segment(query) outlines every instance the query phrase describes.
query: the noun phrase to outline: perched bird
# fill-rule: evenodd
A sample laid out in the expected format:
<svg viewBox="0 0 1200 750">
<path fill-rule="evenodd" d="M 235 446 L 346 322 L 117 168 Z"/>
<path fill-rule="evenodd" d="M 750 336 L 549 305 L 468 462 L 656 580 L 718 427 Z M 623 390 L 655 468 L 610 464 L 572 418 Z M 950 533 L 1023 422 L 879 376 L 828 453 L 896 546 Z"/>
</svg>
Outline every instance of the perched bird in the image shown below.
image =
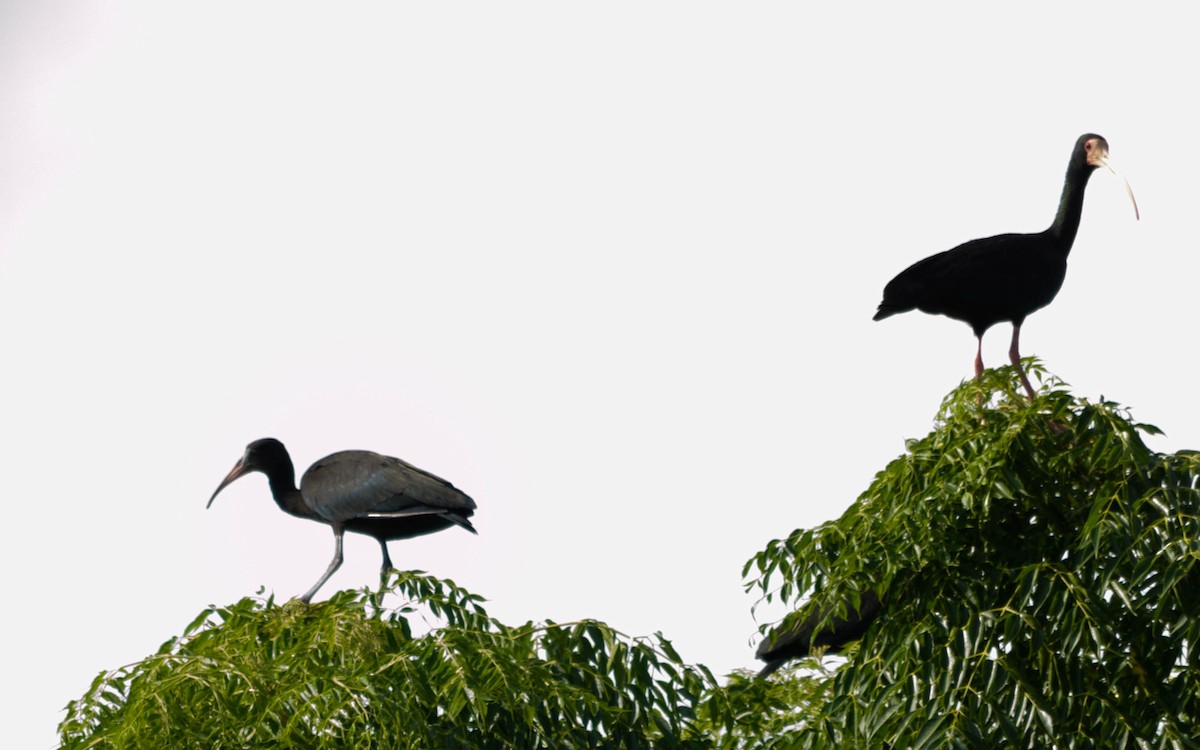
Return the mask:
<svg viewBox="0 0 1200 750">
<path fill-rule="evenodd" d="M 1103 165 L 1115 174 L 1108 162 L 1108 144 L 1100 135 L 1084 134 L 1077 140 L 1069 161 L 1059 207 L 1052 225 L 1045 231 L 1032 234 L 1006 234 L 974 240 L 917 262 L 892 279 L 886 287 L 874 321 L 915 309 L 932 314 L 941 314 L 970 324 L 978 341 L 975 371 L 977 377 L 983 372 L 981 348 L 983 335 L 994 323 L 1012 321 L 1013 333 L 1009 356 L 1031 401 L 1036 395 L 1020 364 L 1019 333 L 1026 316 L 1053 301 L 1064 281 L 1068 256 L 1079 228 L 1086 184 L 1094 170 Z M 1138 217 L 1136 201 L 1127 182 L 1126 188 Z"/>
<path fill-rule="evenodd" d="M 372 452 L 355 450 L 338 452 L 317 461 L 305 472 L 297 490 L 293 463 L 284 445 L 276 439 L 266 438 L 249 443 L 244 454 L 214 492 L 206 507 L 210 507 L 218 494 L 236 479 L 256 471 L 266 475 L 275 502 L 288 514 L 331 525 L 335 536 L 335 555 L 324 574 L 300 600 L 309 603 L 318 590 L 341 565 L 343 533 L 347 530 L 376 538 L 382 549 L 382 576 L 393 568 L 387 549 L 387 540 L 410 538 L 439 531 L 457 525 L 473 533 L 478 533 L 468 519 L 476 508 L 475 502 L 448 482 L 399 459 Z"/>
<path fill-rule="evenodd" d="M 767 664 L 757 676 L 764 677 L 775 672 L 789 660 L 808 656 L 813 650 L 822 649 L 822 653 L 837 654 L 846 645 L 863 637 L 869 627 L 882 612 L 882 605 L 876 593 L 871 589 L 861 593 L 859 608 L 849 608 L 844 617 L 831 616 L 834 610 L 832 605 L 818 609 L 794 627 L 760 643 L 755 656 Z M 818 630 L 822 623 L 826 623 L 822 629 Z"/>
</svg>

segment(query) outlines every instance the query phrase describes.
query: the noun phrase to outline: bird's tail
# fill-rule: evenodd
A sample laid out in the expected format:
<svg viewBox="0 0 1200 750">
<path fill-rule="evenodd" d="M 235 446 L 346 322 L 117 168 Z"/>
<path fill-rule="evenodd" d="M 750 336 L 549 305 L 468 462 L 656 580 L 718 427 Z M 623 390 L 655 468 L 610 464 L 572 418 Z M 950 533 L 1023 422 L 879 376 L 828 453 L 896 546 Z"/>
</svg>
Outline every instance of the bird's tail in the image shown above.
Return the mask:
<svg viewBox="0 0 1200 750">
<path fill-rule="evenodd" d="M 453 512 L 448 512 L 441 515 L 442 517 L 463 528 L 473 534 L 479 534 L 468 518 Z"/>
<path fill-rule="evenodd" d="M 782 657 L 767 662 L 767 664 L 757 673 L 757 678 L 764 678 L 772 674 L 778 670 L 788 661 L 788 657 Z"/>
<path fill-rule="evenodd" d="M 877 311 L 873 317 L 873 321 L 879 321 L 896 314 L 907 312 L 915 308 L 911 305 L 906 306 L 902 305 L 897 305 L 884 300 L 878 306 Z"/>
</svg>

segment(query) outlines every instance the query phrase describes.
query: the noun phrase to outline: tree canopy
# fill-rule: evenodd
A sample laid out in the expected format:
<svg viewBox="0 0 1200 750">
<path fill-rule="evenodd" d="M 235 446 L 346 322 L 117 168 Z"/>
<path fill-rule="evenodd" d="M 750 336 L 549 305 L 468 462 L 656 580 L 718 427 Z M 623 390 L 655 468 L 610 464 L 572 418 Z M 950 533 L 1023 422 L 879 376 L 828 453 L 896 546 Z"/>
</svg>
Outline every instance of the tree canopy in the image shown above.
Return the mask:
<svg viewBox="0 0 1200 750">
<path fill-rule="evenodd" d="M 480 598 L 447 581 L 416 572 L 393 573 L 391 590 L 408 600 L 398 608 L 382 608 L 379 593 L 345 590 L 316 605 L 248 597 L 230 606 L 208 608 L 177 637 L 166 642 L 153 657 L 99 676 L 85 696 L 71 704 L 60 730 L 64 747 L 143 747 L 148 737 L 159 747 L 208 748 L 284 746 L 355 748 L 575 748 L 608 746 L 655 748 L 707 747 L 688 737 L 694 702 L 713 682 L 711 675 L 684 664 L 663 637 L 630 638 L 597 621 L 506 626 L 486 614 Z M 434 625 L 425 635 L 414 636 L 413 626 Z"/>
<path fill-rule="evenodd" d="M 1200 747 L 1200 618 L 1200 453 L 1155 453 L 1142 440 L 1156 428 L 1135 422 L 1118 403 L 1078 399 L 1052 379 L 1032 405 L 1016 394 L 1010 367 L 960 386 L 945 399 L 932 431 L 887 465 L 840 518 L 772 542 L 745 565 L 746 585 L 764 600 L 794 606 L 795 612 L 763 633 L 775 644 L 831 626 L 870 600 L 878 614 L 840 657 L 821 660 L 821 646 L 768 679 L 740 672 L 718 681 L 705 666 L 685 662 L 662 635 L 634 639 L 600 622 L 502 624 L 487 614 L 481 598 L 449 582 L 416 572 L 394 574 L 390 586 L 404 603 L 386 608 L 378 592 L 341 592 L 313 606 L 254 597 L 206 610 L 148 659 L 99 675 L 87 693 L 69 705 L 60 732 L 64 748 L 140 748 L 150 736 L 163 747 L 516 748 L 719 748 Z"/>
<path fill-rule="evenodd" d="M 831 619 L 858 606 L 864 592 L 877 592 L 883 611 L 854 652 L 831 676 L 810 672 L 806 678 L 828 682 L 808 720 L 776 740 L 798 747 L 1200 747 L 1200 563 L 1200 453 L 1160 454 L 1149 449 L 1141 437 L 1159 430 L 1136 422 L 1117 403 L 1073 398 L 1059 383 L 1043 389 L 1032 407 L 1012 391 L 1013 377 L 1005 367 L 948 395 L 933 431 L 889 464 L 841 518 L 773 542 L 745 566 L 752 587 L 769 599 L 806 603 L 776 628 L 775 638 L 785 638 L 816 611 Z"/>
</svg>

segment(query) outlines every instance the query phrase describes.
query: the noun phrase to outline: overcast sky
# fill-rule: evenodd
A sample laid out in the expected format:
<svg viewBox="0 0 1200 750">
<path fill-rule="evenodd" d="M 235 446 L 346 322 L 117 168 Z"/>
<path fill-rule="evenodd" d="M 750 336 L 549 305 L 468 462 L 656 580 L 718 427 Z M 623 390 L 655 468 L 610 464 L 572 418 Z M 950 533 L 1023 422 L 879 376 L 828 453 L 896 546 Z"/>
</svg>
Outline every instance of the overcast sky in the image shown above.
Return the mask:
<svg viewBox="0 0 1200 750">
<path fill-rule="evenodd" d="M 972 371 L 974 341 L 966 324 L 914 313 L 872 323 L 884 283 L 915 260 L 978 236 L 1045 229 L 1053 216 L 1071 146 L 1082 132 L 1102 133 L 1143 209 L 1137 223 L 1118 177 L 1094 175 L 1065 285 L 1053 305 L 1028 319 L 1021 344 L 1084 397 L 1116 399 L 1167 432 L 1155 449 L 1198 448 L 1196 183 L 1190 158 L 1197 137 L 1195 11 L 1089 3 L 964 5 L 658 2 L 324 3 L 144 3 L 10 2 L 0 6 L 0 446 L 5 481 L 6 746 L 51 748 L 64 703 L 81 695 L 98 672 L 146 657 L 210 603 L 228 604 L 263 587 L 286 599 L 309 588 L 333 553 L 329 528 L 281 514 L 260 474 L 237 482 L 207 512 L 203 505 L 250 440 L 273 435 L 289 446 L 299 470 L 333 451 L 358 447 L 398 456 L 449 479 L 478 501 L 477 538 L 456 529 L 391 547 L 395 563 L 450 578 L 489 599 L 489 612 L 507 622 L 597 617 L 634 636 L 661 630 L 687 659 L 721 672 L 753 665 L 753 598 L 741 592 L 740 565 L 770 540 L 839 515 L 911 438 L 927 433 L 942 397 Z M 371 539 L 347 535 L 346 562 L 318 596 L 377 581 L 378 549 Z M 1011 329 L 1002 324 L 985 339 L 985 362 L 1004 364 Z"/>
</svg>

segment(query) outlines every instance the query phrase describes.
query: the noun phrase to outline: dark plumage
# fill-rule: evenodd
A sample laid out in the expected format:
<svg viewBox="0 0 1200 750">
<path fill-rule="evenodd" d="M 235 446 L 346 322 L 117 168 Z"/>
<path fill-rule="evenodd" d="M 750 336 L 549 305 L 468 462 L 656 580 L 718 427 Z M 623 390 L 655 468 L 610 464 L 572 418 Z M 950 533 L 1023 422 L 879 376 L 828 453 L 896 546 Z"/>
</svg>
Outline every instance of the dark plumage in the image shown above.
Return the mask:
<svg viewBox="0 0 1200 750">
<path fill-rule="evenodd" d="M 1100 166 L 1107 166 L 1108 143 L 1100 135 L 1086 134 L 1078 138 L 1069 161 L 1058 211 L 1052 224 L 1046 231 L 1032 234 L 1007 234 L 975 240 L 921 260 L 904 270 L 887 284 L 874 321 L 915 309 L 960 320 L 970 325 L 978 341 L 975 371 L 977 376 L 983 372 L 981 345 L 983 334 L 994 324 L 1008 320 L 1014 325 L 1010 357 L 1031 400 L 1036 396 L 1020 364 L 1019 333 L 1026 316 L 1053 301 L 1065 278 L 1068 257 L 1079 227 L 1086 185 L 1093 171 Z"/>
<path fill-rule="evenodd" d="M 241 476 L 257 471 L 266 474 L 273 498 L 282 510 L 295 516 L 329 524 L 335 533 L 335 555 L 325 573 L 300 600 L 308 602 L 342 563 L 342 538 L 345 530 L 373 537 L 380 543 L 383 559 L 381 573 L 386 574 L 393 567 L 387 549 L 387 540 L 410 538 L 439 531 L 455 525 L 476 533 L 468 518 L 473 515 L 477 504 L 447 481 L 398 459 L 372 452 L 354 450 L 335 453 L 316 462 L 305 472 L 297 490 L 293 463 L 281 441 L 265 437 L 248 445 L 243 456 L 221 483 L 208 502 L 209 507 L 223 489 Z"/>
<path fill-rule="evenodd" d="M 823 649 L 823 653 L 837 654 L 848 644 L 861 638 L 882 612 L 882 604 L 874 591 L 868 590 L 861 594 L 859 608 L 848 607 L 845 617 L 836 616 L 830 617 L 834 611 L 833 605 L 819 608 L 794 627 L 760 643 L 755 656 L 767 664 L 757 676 L 764 677 L 775 672 L 789 660 L 807 656 L 815 649 Z M 822 623 L 826 623 L 824 629 L 816 630 Z"/>
</svg>

